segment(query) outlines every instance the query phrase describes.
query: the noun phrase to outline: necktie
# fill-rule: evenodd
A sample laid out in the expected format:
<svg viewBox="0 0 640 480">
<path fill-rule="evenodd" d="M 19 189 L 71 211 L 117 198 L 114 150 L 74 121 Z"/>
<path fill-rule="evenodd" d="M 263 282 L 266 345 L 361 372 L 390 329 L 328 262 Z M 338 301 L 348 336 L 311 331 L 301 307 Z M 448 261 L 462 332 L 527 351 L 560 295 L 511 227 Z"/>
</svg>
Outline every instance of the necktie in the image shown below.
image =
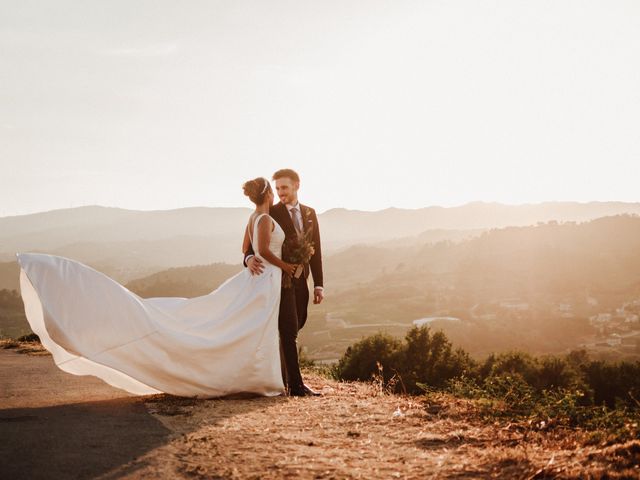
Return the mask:
<svg viewBox="0 0 640 480">
<path fill-rule="evenodd" d="M 302 226 L 300 218 L 299 211 L 297 207 L 293 207 L 290 211 L 294 226 L 299 236 L 302 232 Z"/>
</svg>

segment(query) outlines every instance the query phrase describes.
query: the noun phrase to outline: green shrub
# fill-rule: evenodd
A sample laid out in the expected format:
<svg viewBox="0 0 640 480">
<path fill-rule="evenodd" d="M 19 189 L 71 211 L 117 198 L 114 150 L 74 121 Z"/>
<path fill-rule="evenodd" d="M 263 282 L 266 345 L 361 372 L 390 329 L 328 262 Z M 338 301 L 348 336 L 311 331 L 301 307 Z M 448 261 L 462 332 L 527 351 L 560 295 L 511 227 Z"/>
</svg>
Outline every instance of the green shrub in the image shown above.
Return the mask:
<svg viewBox="0 0 640 480">
<path fill-rule="evenodd" d="M 393 370 L 397 367 L 398 357 L 402 348 L 402 343 L 397 339 L 386 333 L 378 333 L 361 340 L 348 348 L 338 363 L 335 370 L 337 378 L 343 380 L 354 380 L 367 381 L 371 379 L 373 375 L 379 372 L 377 362 L 381 363 L 383 370 L 384 380 L 387 381 L 393 376 Z"/>
<path fill-rule="evenodd" d="M 461 349 L 453 350 L 450 342 L 442 331 L 438 331 L 432 334 L 428 326 L 414 327 L 407 333 L 403 347 L 398 357 L 399 362 L 395 368 L 403 382 L 407 392 L 412 393 L 417 393 L 421 390 L 418 383 L 438 388 L 444 387 L 447 381 L 469 372 L 473 368 L 473 363 L 468 354 Z"/>
<path fill-rule="evenodd" d="M 536 400 L 536 394 L 535 390 L 524 378 L 520 373 L 500 372 L 486 378 L 483 383 L 483 389 L 487 397 L 504 402 L 504 410 L 510 413 L 523 414 L 531 410 L 535 404 Z"/>
<path fill-rule="evenodd" d="M 592 389 L 593 394 L 592 403 L 599 405 L 604 405 L 614 409 L 619 402 L 630 407 L 635 408 L 640 407 L 638 401 L 640 398 L 640 362 L 636 361 L 635 363 L 623 362 L 610 363 L 602 361 L 592 361 L 584 366 L 585 383 Z"/>
<path fill-rule="evenodd" d="M 583 386 L 583 379 L 580 371 L 574 368 L 569 361 L 565 358 L 550 356 L 546 356 L 541 359 L 539 363 L 538 379 L 535 386 L 539 389 L 562 388 L 577 388 Z"/>
<path fill-rule="evenodd" d="M 492 376 L 499 376 L 503 374 L 517 374 L 521 377 L 530 385 L 534 385 L 537 383 L 539 366 L 537 360 L 527 353 L 518 351 L 510 351 L 496 355 L 492 355 L 488 357 L 484 364 L 480 369 L 482 373 L 481 380 L 485 379 Z"/>
<path fill-rule="evenodd" d="M 336 378 L 346 380 L 370 380 L 372 376 L 380 374 L 377 362 L 382 366 L 382 378 L 386 385 L 394 378 L 393 388 L 398 392 L 417 393 L 423 391 L 420 384 L 440 388 L 451 378 L 462 375 L 473 369 L 474 365 L 468 354 L 461 349 L 454 350 L 444 333 L 439 331 L 432 334 L 428 326 L 412 327 L 402 342 L 387 334 L 379 333 L 361 340 L 348 348 L 336 367 Z"/>
</svg>

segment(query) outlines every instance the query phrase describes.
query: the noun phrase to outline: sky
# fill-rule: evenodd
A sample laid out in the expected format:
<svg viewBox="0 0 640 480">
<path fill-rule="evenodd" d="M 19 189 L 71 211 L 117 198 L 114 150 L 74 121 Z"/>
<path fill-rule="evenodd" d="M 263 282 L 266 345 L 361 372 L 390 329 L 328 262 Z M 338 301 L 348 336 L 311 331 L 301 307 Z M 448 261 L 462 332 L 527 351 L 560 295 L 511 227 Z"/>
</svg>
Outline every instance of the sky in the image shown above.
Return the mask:
<svg viewBox="0 0 640 480">
<path fill-rule="evenodd" d="M 279 168 L 295 168 L 302 176 L 300 200 L 321 212 L 336 207 L 365 210 L 451 206 L 477 201 L 513 204 L 552 201 L 640 201 L 640 1 L 493 0 L 360 0 L 223 1 L 111 0 L 0 0 L 0 217 L 85 205 L 100 205 L 145 210 L 206 206 L 250 206 L 240 187 L 246 179 L 270 175 Z"/>
</svg>

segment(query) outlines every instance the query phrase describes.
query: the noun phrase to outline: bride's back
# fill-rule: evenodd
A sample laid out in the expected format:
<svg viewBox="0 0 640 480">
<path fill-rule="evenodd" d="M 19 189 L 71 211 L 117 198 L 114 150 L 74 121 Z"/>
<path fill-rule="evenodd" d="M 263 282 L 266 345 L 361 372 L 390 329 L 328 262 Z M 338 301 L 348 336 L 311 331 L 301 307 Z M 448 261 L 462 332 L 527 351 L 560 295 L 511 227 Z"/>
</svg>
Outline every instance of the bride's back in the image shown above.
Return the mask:
<svg viewBox="0 0 640 480">
<path fill-rule="evenodd" d="M 250 231 L 251 235 L 250 236 L 252 247 L 257 257 L 263 258 L 259 254 L 259 241 L 257 233 L 258 222 L 263 221 L 267 222 L 270 220 L 273 225 L 269 246 L 269 251 L 279 258 L 282 258 L 282 246 L 285 239 L 285 235 L 284 231 L 280 226 L 270 215 L 264 213 L 256 216 L 249 222 L 252 222 L 252 227 Z M 264 219 L 263 217 L 269 217 Z"/>
</svg>

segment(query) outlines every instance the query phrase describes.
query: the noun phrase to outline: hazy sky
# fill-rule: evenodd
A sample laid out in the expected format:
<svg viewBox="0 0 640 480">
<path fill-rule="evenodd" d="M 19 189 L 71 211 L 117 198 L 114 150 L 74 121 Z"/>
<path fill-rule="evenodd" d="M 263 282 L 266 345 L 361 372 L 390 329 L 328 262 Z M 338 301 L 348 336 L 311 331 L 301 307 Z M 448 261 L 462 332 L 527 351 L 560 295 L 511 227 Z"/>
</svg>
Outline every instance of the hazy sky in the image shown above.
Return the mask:
<svg viewBox="0 0 640 480">
<path fill-rule="evenodd" d="M 323 211 L 335 206 L 371 210 L 389 207 L 453 206 L 476 200 L 515 203 L 555 200 L 640 200 L 640 1 L 403 0 L 231 1 L 0 0 L 0 216 L 90 204 L 149 210 L 195 206 L 249 206 L 240 188 L 244 180 L 285 167 L 297 168 L 302 176 L 301 200 Z"/>
</svg>

